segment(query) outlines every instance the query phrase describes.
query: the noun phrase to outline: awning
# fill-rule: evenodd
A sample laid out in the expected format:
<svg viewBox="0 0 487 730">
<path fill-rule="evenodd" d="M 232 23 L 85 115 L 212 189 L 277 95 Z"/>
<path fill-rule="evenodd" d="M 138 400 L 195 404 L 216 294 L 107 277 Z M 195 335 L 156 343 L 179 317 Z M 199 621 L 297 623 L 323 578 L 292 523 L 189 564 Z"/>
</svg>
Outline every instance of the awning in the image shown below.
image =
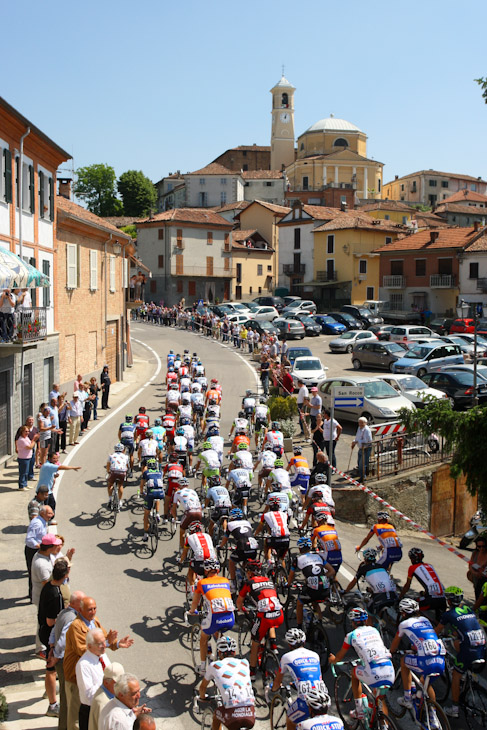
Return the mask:
<svg viewBox="0 0 487 730">
<path fill-rule="evenodd" d="M 24 261 L 14 253 L 5 248 L 0 247 L 0 289 L 11 288 L 29 288 L 46 287 L 50 286 L 50 280 L 48 276 L 40 271 L 30 264 Z"/>
<path fill-rule="evenodd" d="M 311 288 L 334 287 L 341 287 L 352 283 L 348 281 L 341 282 L 333 281 L 326 281 L 312 280 L 314 281 L 300 283 L 292 285 L 295 287 Z"/>
<path fill-rule="evenodd" d="M 133 265 L 137 268 L 141 269 L 145 271 L 149 274 L 150 277 L 152 277 L 152 273 L 150 269 L 146 266 L 138 259 L 134 256 L 133 255 L 129 255 L 128 257 L 132 264 Z"/>
</svg>

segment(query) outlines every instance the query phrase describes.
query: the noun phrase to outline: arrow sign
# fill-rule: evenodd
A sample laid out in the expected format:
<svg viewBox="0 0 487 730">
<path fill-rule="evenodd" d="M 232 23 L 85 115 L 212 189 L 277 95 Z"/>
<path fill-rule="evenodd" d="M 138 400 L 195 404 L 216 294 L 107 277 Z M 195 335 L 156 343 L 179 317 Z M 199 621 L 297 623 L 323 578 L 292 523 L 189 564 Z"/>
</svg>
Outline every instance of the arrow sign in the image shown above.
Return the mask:
<svg viewBox="0 0 487 730">
<path fill-rule="evenodd" d="M 364 407 L 364 386 L 349 386 L 345 387 L 341 386 L 335 386 L 333 389 L 333 405 L 338 408 L 342 407 Z"/>
<path fill-rule="evenodd" d="M 348 406 L 355 407 L 363 407 L 364 403 L 364 398 L 334 398 L 334 406 L 337 408 Z"/>
</svg>

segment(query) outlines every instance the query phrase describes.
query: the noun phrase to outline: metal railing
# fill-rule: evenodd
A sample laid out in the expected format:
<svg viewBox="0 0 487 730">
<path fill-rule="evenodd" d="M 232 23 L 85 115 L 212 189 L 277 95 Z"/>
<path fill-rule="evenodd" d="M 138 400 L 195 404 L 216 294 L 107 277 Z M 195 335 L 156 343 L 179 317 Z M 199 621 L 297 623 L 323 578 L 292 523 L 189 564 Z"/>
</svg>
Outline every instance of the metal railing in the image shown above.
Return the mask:
<svg viewBox="0 0 487 730">
<path fill-rule="evenodd" d="M 13 316 L 13 330 L 9 333 L 7 328 L 7 334 L 10 334 L 10 341 L 19 343 L 26 342 L 31 342 L 43 339 L 47 336 L 47 307 L 31 307 L 33 308 L 23 309 L 15 312 Z"/>
<path fill-rule="evenodd" d="M 406 287 L 406 278 L 401 275 L 391 275 L 387 276 L 383 276 L 383 288 L 396 288 L 400 289 Z"/>
<path fill-rule="evenodd" d="M 336 281 L 337 279 L 337 271 L 335 270 L 331 272 L 327 271 L 317 271 L 317 281 L 324 282 L 332 281 Z"/>
<path fill-rule="evenodd" d="M 455 286 L 455 282 L 456 278 L 454 275 L 446 275 L 436 274 L 430 276 L 430 287 L 435 288 L 451 288 Z"/>
<path fill-rule="evenodd" d="M 234 278 L 236 275 L 236 267 L 230 267 L 226 269 L 221 266 L 216 267 L 214 264 L 213 268 L 202 265 L 203 266 L 194 266 L 184 264 L 181 271 L 176 271 L 176 266 L 172 266 L 171 275 L 176 277 L 181 276 L 189 277 L 193 276 L 197 277 L 220 278 Z"/>
<path fill-rule="evenodd" d="M 283 264 L 283 272 L 285 275 L 300 274 L 304 274 L 306 269 L 306 264 L 302 263 L 298 265 L 299 264 L 290 263 L 292 264 Z"/>
<path fill-rule="evenodd" d="M 369 473 L 372 479 L 378 480 L 413 469 L 441 462 L 451 460 L 452 451 L 446 448 L 443 439 L 433 434 L 426 438 L 422 433 L 402 433 L 391 436 L 375 437 L 369 463 Z"/>
</svg>

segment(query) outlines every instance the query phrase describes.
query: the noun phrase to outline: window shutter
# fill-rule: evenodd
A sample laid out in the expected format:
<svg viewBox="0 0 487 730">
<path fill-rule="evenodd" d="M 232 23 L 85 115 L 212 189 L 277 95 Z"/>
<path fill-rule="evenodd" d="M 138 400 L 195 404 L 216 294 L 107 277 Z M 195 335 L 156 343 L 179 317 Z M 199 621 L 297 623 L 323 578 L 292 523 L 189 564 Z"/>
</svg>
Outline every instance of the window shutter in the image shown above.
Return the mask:
<svg viewBox="0 0 487 730">
<path fill-rule="evenodd" d="M 50 307 L 50 287 L 43 287 L 42 291 L 43 293 L 43 306 L 47 308 Z M 46 260 L 42 260 L 42 271 L 46 276 L 50 278 L 50 261 Z"/>
<path fill-rule="evenodd" d="M 93 291 L 97 290 L 98 286 L 98 252 L 95 250 L 90 250 L 90 290 Z"/>
<path fill-rule="evenodd" d="M 54 182 L 52 177 L 49 177 L 49 216 L 51 221 L 54 221 Z"/>
<path fill-rule="evenodd" d="M 29 179 L 29 209 L 31 213 L 35 213 L 35 190 L 34 173 L 34 169 L 33 165 L 28 165 Z"/>
<path fill-rule="evenodd" d="M 43 172 L 39 171 L 38 177 L 39 181 L 39 217 L 44 219 L 44 199 L 45 198 L 44 179 L 45 177 Z"/>
<path fill-rule="evenodd" d="M 12 160 L 11 151 L 8 149 L 3 149 L 4 162 L 5 190 L 5 203 L 12 203 Z"/>
<path fill-rule="evenodd" d="M 77 252 L 77 248 L 76 244 L 66 244 L 66 251 L 67 273 L 67 289 L 73 289 L 77 288 L 78 284 L 77 278 L 78 273 L 77 268 L 78 270 Z"/>
<path fill-rule="evenodd" d="M 124 289 L 128 287 L 128 278 L 129 280 L 128 273 L 128 263 L 129 263 L 127 258 L 123 258 L 123 287 Z"/>
<path fill-rule="evenodd" d="M 115 256 L 111 255 L 110 254 L 109 263 L 109 281 L 110 291 L 115 293 Z"/>
</svg>

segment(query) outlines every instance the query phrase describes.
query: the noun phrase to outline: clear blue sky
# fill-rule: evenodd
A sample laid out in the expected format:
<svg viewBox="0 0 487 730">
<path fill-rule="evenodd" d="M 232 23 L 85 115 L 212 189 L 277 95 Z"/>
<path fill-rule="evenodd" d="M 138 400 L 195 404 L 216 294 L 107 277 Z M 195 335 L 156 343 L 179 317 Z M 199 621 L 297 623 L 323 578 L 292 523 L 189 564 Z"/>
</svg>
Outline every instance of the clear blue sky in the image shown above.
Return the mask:
<svg viewBox="0 0 487 730">
<path fill-rule="evenodd" d="M 174 170 L 192 171 L 208 163 L 226 149 L 241 144 L 270 144 L 270 89 L 279 79 L 283 62 L 286 76 L 297 89 L 295 97 L 295 135 L 331 112 L 356 124 L 368 134 L 368 155 L 385 163 L 384 181 L 425 167 L 487 177 L 486 108 L 474 78 L 487 75 L 485 36 L 487 9 L 486 0 L 473 0 L 462 4 L 455 0 L 411 0 L 406 3 L 378 0 L 345 2 L 314 0 L 300 3 L 289 0 L 216 0 L 175 2 L 166 0 L 101 0 L 79 3 L 26 1 L 4 5 L 2 16 L 2 56 L 5 68 L 0 94 L 61 146 L 73 154 L 75 167 L 103 161 L 114 166 L 117 175 L 128 169 L 141 169 L 154 181 Z"/>
</svg>

